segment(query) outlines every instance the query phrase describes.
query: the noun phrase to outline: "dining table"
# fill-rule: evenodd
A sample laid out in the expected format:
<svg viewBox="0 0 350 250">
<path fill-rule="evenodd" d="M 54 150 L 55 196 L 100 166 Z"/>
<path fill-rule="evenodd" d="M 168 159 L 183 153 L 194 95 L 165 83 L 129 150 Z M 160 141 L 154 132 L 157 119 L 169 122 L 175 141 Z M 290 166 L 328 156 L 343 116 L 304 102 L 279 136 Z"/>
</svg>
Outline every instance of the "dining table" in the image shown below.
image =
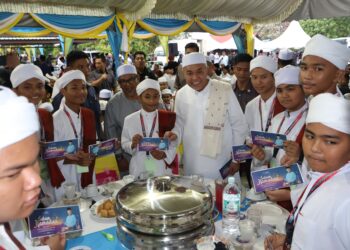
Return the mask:
<svg viewBox="0 0 350 250">
<path fill-rule="evenodd" d="M 92 214 L 90 210 L 91 204 L 106 198 L 100 194 L 95 197 L 85 199 L 81 198 L 80 207 L 81 217 L 83 225 L 83 229 L 79 235 L 75 235 L 72 237 L 68 236 L 66 247 L 67 250 L 111 250 L 126 249 L 119 240 L 116 233 L 117 231 L 116 218 L 98 218 Z M 254 250 L 259 250 L 264 249 L 264 239 L 267 234 L 271 233 L 271 229 L 275 232 L 284 233 L 284 225 L 289 213 L 289 212 L 275 203 L 268 200 L 252 200 L 246 197 L 242 200 L 241 213 L 241 219 L 245 219 L 247 215 L 247 210 L 252 206 L 258 206 L 262 207 L 262 228 L 268 228 L 269 232 L 262 233 L 260 237 L 257 237 L 253 247 Z M 219 237 L 224 237 L 222 230 L 222 216 L 220 212 L 215 217 L 215 235 Z M 215 196 L 215 185 L 213 180 L 205 180 L 205 185 L 207 185 L 209 189 Z M 121 187 L 125 184 L 122 179 L 116 182 Z M 114 237 L 107 237 L 107 234 L 111 235 Z M 58 203 L 55 206 L 63 205 Z M 266 227 L 267 224 L 270 227 Z"/>
</svg>

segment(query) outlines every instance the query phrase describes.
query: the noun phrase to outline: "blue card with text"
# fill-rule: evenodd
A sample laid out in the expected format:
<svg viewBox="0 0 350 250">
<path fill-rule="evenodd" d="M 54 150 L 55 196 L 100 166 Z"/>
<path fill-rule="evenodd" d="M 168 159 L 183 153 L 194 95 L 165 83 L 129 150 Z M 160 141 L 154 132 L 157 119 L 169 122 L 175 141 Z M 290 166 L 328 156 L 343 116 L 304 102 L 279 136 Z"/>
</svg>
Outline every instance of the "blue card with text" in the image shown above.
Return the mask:
<svg viewBox="0 0 350 250">
<path fill-rule="evenodd" d="M 253 143 L 253 144 L 261 146 L 273 147 L 278 148 L 283 148 L 283 142 L 287 140 L 286 135 L 282 134 L 273 133 L 257 131 L 251 131 L 251 135 Z"/>
<path fill-rule="evenodd" d="M 146 137 L 142 138 L 138 146 L 138 150 L 141 151 L 145 151 L 162 150 L 167 150 L 169 147 L 169 140 L 166 138 L 157 138 Z"/>
<path fill-rule="evenodd" d="M 82 224 L 81 217 L 78 205 L 72 205 L 68 206 L 35 209 L 32 213 L 28 218 L 30 238 L 38 238 L 57 234 L 64 233 L 69 233 L 83 230 L 82 229 Z"/>
<path fill-rule="evenodd" d="M 43 142 L 41 147 L 42 153 L 42 158 L 45 159 L 59 158 L 63 157 L 68 154 L 74 154 L 77 152 L 78 148 L 78 139 L 72 139 L 70 140 L 59 141 L 47 142 Z"/>
<path fill-rule="evenodd" d="M 304 181 L 298 164 L 294 164 L 288 167 L 283 166 L 254 171 L 251 174 L 253 184 L 256 192 L 263 192 L 267 190 L 275 190 L 292 186 L 290 185 L 295 185 L 303 183 Z"/>
<path fill-rule="evenodd" d="M 243 161 L 248 159 L 252 159 L 251 148 L 249 146 L 245 145 L 240 145 L 238 146 L 232 146 L 232 150 L 233 158 L 235 161 Z"/>
<path fill-rule="evenodd" d="M 101 156 L 107 155 L 115 152 L 116 151 L 115 142 L 116 144 L 116 139 L 111 139 L 99 143 L 97 144 L 89 145 L 89 153 L 94 155 L 98 157 Z"/>
</svg>

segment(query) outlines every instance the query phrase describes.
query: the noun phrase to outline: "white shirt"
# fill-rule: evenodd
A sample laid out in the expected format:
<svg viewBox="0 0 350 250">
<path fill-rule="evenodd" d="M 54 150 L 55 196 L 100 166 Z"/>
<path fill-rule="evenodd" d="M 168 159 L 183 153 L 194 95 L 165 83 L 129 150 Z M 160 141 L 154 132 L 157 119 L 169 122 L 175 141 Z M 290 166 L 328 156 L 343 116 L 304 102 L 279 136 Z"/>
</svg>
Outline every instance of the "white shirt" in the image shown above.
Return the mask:
<svg viewBox="0 0 350 250">
<path fill-rule="evenodd" d="M 299 215 L 295 227 L 292 244 L 292 249 L 322 250 L 335 249 L 339 250 L 344 249 L 350 249 L 350 197 L 349 193 L 350 187 L 350 163 L 345 164 L 336 175 L 321 186 L 305 201 L 307 195 L 312 186 L 322 174 L 315 172 L 311 174 L 312 178 L 299 204 L 299 208 L 305 202 Z"/>
<path fill-rule="evenodd" d="M 175 89 L 174 84 L 175 86 L 175 83 L 176 75 L 173 75 L 167 74 L 165 72 L 164 76 L 167 80 L 168 85 L 173 92 Z"/>
<path fill-rule="evenodd" d="M 65 105 L 53 114 L 54 132 L 54 140 L 57 141 L 68 140 L 76 138 L 72 126 L 68 117 L 64 111 L 64 108 L 69 113 L 78 136 L 78 146 L 80 146 L 82 138 L 81 137 L 81 115 L 74 112 L 67 106 Z M 77 191 L 81 191 L 81 174 L 77 172 L 75 164 L 63 164 L 63 160 L 57 162 L 59 168 L 65 179 L 65 182 L 62 183 L 60 188 L 55 188 L 55 196 L 56 200 L 60 200 L 64 194 L 63 183 L 76 183 Z"/>
<path fill-rule="evenodd" d="M 223 136 L 221 149 L 221 153 L 216 158 L 212 158 L 200 155 L 200 148 L 202 139 L 203 129 L 208 103 L 211 79 L 207 86 L 200 92 L 196 91 L 187 85 L 180 89 L 177 93 L 175 103 L 175 111 L 177 115 L 175 127 L 173 131 L 178 135 L 179 140 L 182 140 L 184 148 L 184 171 L 186 175 L 198 174 L 210 179 L 221 178 L 219 170 L 226 163 L 231 159 L 232 145 L 242 145 L 248 132 L 246 123 L 241 109 L 236 97 L 231 90 L 229 94 L 228 112 L 226 114 L 223 130 Z M 239 180 L 239 175 L 235 177 Z"/>
<path fill-rule="evenodd" d="M 290 131 L 287 135 L 287 140 L 292 141 L 296 141 L 297 138 L 299 134 L 305 123 L 307 112 L 306 107 L 307 109 L 307 103 L 305 103 L 301 108 L 293 112 L 291 112 L 285 111 L 278 114 L 272 119 L 270 129 L 269 127 L 269 132 L 274 133 L 284 134 L 287 130 L 293 123 L 301 112 L 303 112 L 303 113 L 300 119 Z M 265 160 L 270 161 L 273 155 L 273 148 L 269 147 L 265 147 L 265 153 L 266 155 Z M 279 149 L 276 158 L 277 165 L 279 166 L 282 158 L 285 154 L 285 152 L 283 149 Z M 284 121 L 281 127 L 279 132 L 278 133 L 278 129 L 283 119 L 284 116 Z"/>
<path fill-rule="evenodd" d="M 222 58 L 222 60 L 220 64 L 224 64 L 224 66 L 227 66 L 228 65 L 229 57 L 226 55 L 225 54 Z"/>
<path fill-rule="evenodd" d="M 13 232 L 13 234 L 25 249 L 30 250 L 48 250 L 51 249 L 47 246 L 40 246 L 36 247 L 32 246 L 31 240 L 26 237 L 24 231 L 16 231 L 18 232 Z M 6 233 L 5 228 L 3 224 L 0 224 L 0 247 L 7 250 L 15 250 L 19 249 L 16 245 L 11 239 L 9 235 Z"/>
<path fill-rule="evenodd" d="M 129 167 L 130 174 L 138 177 L 141 173 L 146 171 L 145 164 L 145 160 L 147 159 L 146 152 L 142 151 L 139 151 L 135 148 L 131 150 L 132 139 L 134 135 L 139 134 L 143 136 L 142 126 L 140 119 L 140 113 L 142 114 L 144 121 L 146 136 L 149 137 L 155 115 L 158 117 L 158 111 L 151 112 L 147 112 L 142 109 L 129 115 L 125 118 L 124 125 L 122 133 L 121 141 L 122 147 L 126 152 L 132 155 Z M 176 149 L 175 145 L 169 144 L 169 150 L 165 151 L 167 157 L 164 160 L 157 160 L 153 158 L 151 154 L 148 156 L 155 160 L 156 168 L 154 174 L 155 176 L 170 175 L 172 173 L 170 168 L 166 169 L 166 165 L 164 161 L 165 160 L 169 165 L 175 157 L 176 153 Z M 154 131 L 152 137 L 159 138 L 159 127 L 158 118 L 156 118 L 156 122 Z"/>
<path fill-rule="evenodd" d="M 245 117 L 249 127 L 249 130 L 261 131 L 265 131 L 266 127 L 266 125 L 271 107 L 275 98 L 276 98 L 276 93 L 274 93 L 270 98 L 265 101 L 263 100 L 262 99 L 260 95 L 256 97 L 252 100 L 246 105 L 245 113 Z M 261 104 L 262 122 L 263 128 L 261 128 L 261 124 L 259 108 L 259 102 L 261 99 Z"/>
</svg>

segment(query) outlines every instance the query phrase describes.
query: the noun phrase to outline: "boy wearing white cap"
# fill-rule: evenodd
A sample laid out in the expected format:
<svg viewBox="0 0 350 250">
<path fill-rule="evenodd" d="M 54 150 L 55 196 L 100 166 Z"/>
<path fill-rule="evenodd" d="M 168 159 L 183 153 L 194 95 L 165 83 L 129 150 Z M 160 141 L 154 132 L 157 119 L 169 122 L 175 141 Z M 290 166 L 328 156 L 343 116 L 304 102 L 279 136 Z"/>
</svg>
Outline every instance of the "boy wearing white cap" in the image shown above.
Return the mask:
<svg viewBox="0 0 350 250">
<path fill-rule="evenodd" d="M 175 110 L 177 117 L 174 129 L 165 134 L 172 140 L 182 141 L 184 146 L 184 167 L 185 175 L 199 174 L 211 179 L 221 178 L 219 169 L 231 160 L 231 149 L 233 145 L 242 145 L 247 134 L 247 126 L 240 106 L 233 92 L 230 84 L 212 79 L 208 79 L 206 57 L 200 53 L 191 53 L 184 56 L 182 63 L 183 71 L 187 85 L 180 89 L 177 93 L 175 103 Z M 235 174 L 236 180 L 240 180 L 237 172 L 239 168 L 239 164 L 233 161 L 230 166 L 230 174 Z"/>
<path fill-rule="evenodd" d="M 10 78 L 14 92 L 19 96 L 23 96 L 27 98 L 29 102 L 34 104 L 39 115 L 40 133 L 40 141 L 45 142 L 54 141 L 54 131 L 52 114 L 43 108 L 37 108 L 45 93 L 45 82 L 47 78 L 43 76 L 41 69 L 37 66 L 33 64 L 19 64 L 12 72 Z M 43 199 L 45 206 L 48 206 L 54 200 L 52 187 L 58 186 L 59 184 L 56 180 L 61 176 L 55 159 L 44 160 L 39 157 L 40 169 L 40 175 L 43 181 L 42 186 L 43 191 L 50 199 Z"/>
<path fill-rule="evenodd" d="M 163 151 L 159 150 L 150 151 L 150 152 L 137 151 L 137 146 L 143 137 L 152 137 L 159 138 L 159 128 L 158 109 L 160 97 L 160 90 L 159 83 L 155 80 L 149 79 L 145 79 L 138 85 L 136 89 L 142 109 L 129 115 L 125 118 L 121 141 L 123 150 L 132 155 L 129 171 L 131 175 L 138 176 L 144 172 L 154 176 L 169 175 L 171 174 L 171 169 L 166 169 L 166 163 L 169 164 L 173 161 L 176 152 L 175 148 L 170 145 L 168 150 Z"/>
<path fill-rule="evenodd" d="M 294 52 L 288 49 L 281 49 L 278 54 L 278 69 L 282 68 L 288 65 L 292 65 L 293 64 L 294 56 Z"/>
<path fill-rule="evenodd" d="M 169 111 L 173 111 L 173 106 L 172 93 L 170 89 L 163 89 L 162 91 L 161 89 L 161 94 L 163 102 L 163 103 L 165 110 Z"/>
<path fill-rule="evenodd" d="M 267 132 L 271 125 L 271 121 L 273 117 L 284 110 L 282 106 L 279 102 L 276 96 L 274 74 L 277 70 L 277 65 L 273 58 L 263 55 L 254 58 L 250 63 L 250 67 L 251 79 L 254 89 L 260 94 L 247 104 L 245 111 L 245 116 L 250 130 L 261 131 Z"/>
<path fill-rule="evenodd" d="M 350 240 L 349 236 L 350 228 L 350 196 L 349 196 L 350 184 L 350 102 L 347 100 L 328 93 L 318 95 L 311 100 L 308 114 L 306 120 L 306 126 L 302 144 L 305 156 L 308 161 L 312 171 L 310 171 L 311 181 L 300 194 L 298 199 L 293 201 L 294 207 L 287 221 L 286 228 L 287 235 L 274 235 L 265 240 L 265 247 L 272 245 L 273 249 L 278 249 L 284 245 L 293 249 L 350 249 Z"/>
<path fill-rule="evenodd" d="M 62 77 L 57 80 L 56 85 L 65 98 L 65 104 L 53 115 L 54 123 L 54 137 L 55 141 L 78 139 L 79 151 L 74 155 L 61 159 L 57 162 L 63 177 L 61 184 L 68 183 L 76 183 L 79 191 L 80 190 L 93 182 L 93 174 L 94 162 L 88 152 L 88 146 L 96 143 L 96 126 L 94 113 L 89 109 L 81 107 L 87 96 L 86 82 L 84 74 L 79 70 L 72 70 L 65 73 Z M 64 193 L 62 184 L 59 188 L 55 188 L 55 195 L 57 200 L 61 199 Z"/>
<path fill-rule="evenodd" d="M 317 34 L 307 43 L 302 57 L 302 61 L 300 64 L 301 71 L 300 76 L 304 91 L 307 96 L 315 96 L 321 93 L 329 93 L 341 96 L 343 95 L 337 86 L 337 83 L 341 81 L 344 75 L 346 67 L 350 58 L 350 49 L 345 46 L 322 35 Z"/>
<path fill-rule="evenodd" d="M 0 207 L 0 249 L 37 249 L 31 246 L 31 242 L 15 233 L 15 237 L 12 233 L 8 222 L 25 218 L 30 215 L 37 204 L 40 192 L 41 179 L 39 175 L 39 165 L 37 156 L 39 152 L 38 134 L 39 128 L 38 117 L 34 105 L 27 102 L 25 98 L 16 96 L 10 89 L 0 87 L 0 117 L 7 117 L 1 121 L 0 126 L 0 196 L 2 200 Z M 50 246 L 42 247 L 39 249 L 50 249 L 59 250 L 64 249 L 65 243 L 65 236 L 56 236 L 48 238 L 44 243 Z"/>
<path fill-rule="evenodd" d="M 302 138 L 304 133 L 306 114 L 307 116 L 307 105 L 302 87 L 299 80 L 299 75 L 300 71 L 299 67 L 289 65 L 280 69 L 274 74 L 277 97 L 282 106 L 287 110 L 278 114 L 272 119 L 269 131 L 273 133 L 285 134 L 287 138 L 283 149 L 263 148 L 259 146 L 253 145 L 252 149 L 252 153 L 255 158 L 259 160 L 261 165 L 266 165 L 270 167 L 274 167 L 283 165 L 287 166 L 297 162 L 300 159 Z M 290 193 L 289 189 L 280 189 L 282 190 L 271 191 L 265 192 L 271 201 L 290 201 Z M 289 205 L 285 203 L 279 205 Z"/>
<path fill-rule="evenodd" d="M 168 89 L 169 87 L 167 78 L 165 76 L 161 76 L 163 77 L 158 78 L 159 86 L 160 84 L 160 89 L 161 91 L 165 89 Z"/>
</svg>

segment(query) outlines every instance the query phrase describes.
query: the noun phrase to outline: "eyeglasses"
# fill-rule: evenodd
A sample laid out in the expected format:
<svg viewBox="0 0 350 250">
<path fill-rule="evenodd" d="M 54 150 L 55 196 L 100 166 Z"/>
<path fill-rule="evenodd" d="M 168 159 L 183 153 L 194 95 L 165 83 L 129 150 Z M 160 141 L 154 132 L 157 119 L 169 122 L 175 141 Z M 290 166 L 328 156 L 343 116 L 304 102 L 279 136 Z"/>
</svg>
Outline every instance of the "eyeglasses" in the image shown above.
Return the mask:
<svg viewBox="0 0 350 250">
<path fill-rule="evenodd" d="M 131 84 L 136 82 L 137 77 L 135 76 L 133 77 L 128 78 L 130 79 L 118 79 L 118 83 L 121 84 Z"/>
</svg>

